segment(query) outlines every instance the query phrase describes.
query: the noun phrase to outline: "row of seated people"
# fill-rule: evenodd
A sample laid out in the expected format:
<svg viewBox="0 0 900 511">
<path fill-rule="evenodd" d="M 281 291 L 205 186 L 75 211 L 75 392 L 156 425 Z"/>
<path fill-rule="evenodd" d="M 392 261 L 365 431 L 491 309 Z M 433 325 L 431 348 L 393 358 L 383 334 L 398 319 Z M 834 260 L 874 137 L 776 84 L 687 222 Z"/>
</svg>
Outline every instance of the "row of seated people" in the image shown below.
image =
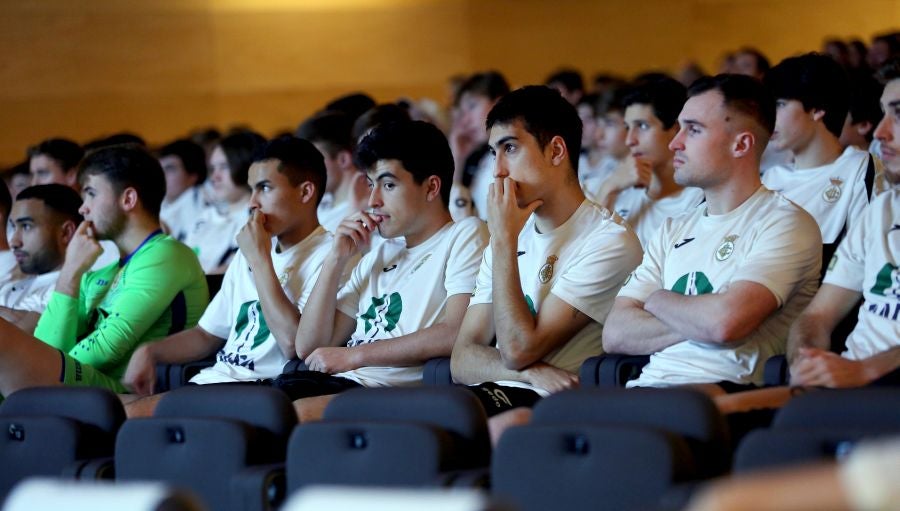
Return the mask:
<svg viewBox="0 0 900 511">
<path fill-rule="evenodd" d="M 419 382 L 423 360 L 452 354 L 453 375 L 481 399 L 499 432 L 542 396 L 576 385 L 579 364 L 605 346 L 610 352 L 654 354 L 635 386 L 697 385 L 717 395 L 761 384 L 761 361 L 783 350 L 788 329 L 812 298 L 818 283 L 825 226 L 804 210 L 760 184 L 759 161 L 781 112 L 768 89 L 754 79 L 726 75 L 695 82 L 678 114 L 678 130 L 669 143 L 676 184 L 701 188 L 705 203 L 663 223 L 642 249 L 639 239 L 619 216 L 586 198 L 576 177 L 581 131 L 576 109 L 551 89 L 528 86 L 501 97 L 486 118 L 495 177 L 488 195 L 489 244 L 485 225 L 475 218 L 452 222 L 449 206 L 455 163 L 446 137 L 430 124 L 411 121 L 379 125 L 361 141 L 356 155 L 370 183 L 369 210 L 353 212 L 331 234 L 319 225 L 317 208 L 328 186 L 325 159 L 312 143 L 291 137 L 273 140 L 255 158 L 248 172 L 253 214 L 237 235 L 239 251 L 209 309 L 203 271 L 188 247 L 159 232 L 158 212 L 166 187 L 156 159 L 135 147 L 109 147 L 87 155 L 80 165 L 84 221 L 73 230 L 53 293 L 33 332 L 40 343 L 4 321 L 3 348 L 10 354 L 0 366 L 0 393 L 5 395 L 24 387 L 58 382 L 106 386 L 120 392 L 152 393 L 155 363 L 183 362 L 217 353 L 217 364 L 195 377 L 198 384 L 261 381 L 288 391 L 303 420 L 316 419 L 332 394 L 358 386 L 401 386 Z M 894 192 L 884 192 L 867 211 L 888 228 L 853 225 L 830 275 L 854 300 L 871 289 L 850 354 L 869 381 L 894 368 L 896 336 L 893 245 L 890 236 Z M 882 102 L 888 113 L 877 129 L 889 182 L 896 174 L 893 109 L 898 81 L 890 75 Z M 795 345 L 810 344 L 797 363 L 812 364 L 815 375 L 845 359 L 826 356 L 820 333 L 796 327 Z M 851 207 L 844 197 L 869 197 L 863 178 L 846 183 L 851 193 L 832 181 L 822 201 Z M 102 250 L 97 239 L 111 240 L 123 256 L 117 263 L 89 272 Z M 886 246 L 873 273 L 858 249 L 879 240 Z M 286 359 L 301 357 L 311 370 L 277 379 Z M 825 67 L 820 57 L 807 55 L 781 65 Z M 132 414 L 148 414 L 157 398 L 129 402 Z M 826 111 L 810 107 L 809 121 L 824 122 Z M 835 301 L 829 286 L 820 293 L 827 305 Z M 377 231 L 383 239 L 362 256 Z M 820 384 L 811 374 L 797 383 Z"/>
<path fill-rule="evenodd" d="M 882 509 L 896 493 L 896 446 L 885 451 L 859 450 L 856 444 L 898 435 L 900 424 L 896 408 L 900 396 L 892 389 L 857 389 L 813 392 L 797 398 L 780 411 L 772 426 L 751 431 L 732 455 L 730 432 L 709 396 L 686 389 L 574 390 L 560 392 L 536 404 L 533 423 L 507 431 L 497 446 L 491 448 L 484 408 L 473 394 L 459 387 L 357 389 L 343 393 L 329 404 L 322 421 L 298 425 L 289 399 L 280 391 L 263 387 L 192 386 L 172 392 L 163 399 L 152 418 L 125 419 L 123 406 L 114 394 L 105 389 L 56 387 L 22 389 L 0 405 L 0 422 L 9 433 L 0 442 L 0 455 L 7 467 L 0 475 L 0 499 L 27 476 L 72 477 L 82 481 L 115 479 L 117 485 L 138 481 L 161 481 L 194 491 L 209 509 L 236 510 L 274 509 L 289 494 L 318 485 L 406 488 L 472 488 L 484 490 L 524 511 L 547 509 L 680 509 L 694 497 L 698 509 L 732 509 L 709 504 L 708 483 L 730 471 L 736 479 L 806 463 L 843 461 L 849 454 L 847 488 L 862 503 L 859 509 Z M 807 500 L 828 509 L 840 509 L 832 490 L 817 498 L 800 488 L 800 510 Z M 785 509 L 781 495 L 759 508 Z"/>
</svg>

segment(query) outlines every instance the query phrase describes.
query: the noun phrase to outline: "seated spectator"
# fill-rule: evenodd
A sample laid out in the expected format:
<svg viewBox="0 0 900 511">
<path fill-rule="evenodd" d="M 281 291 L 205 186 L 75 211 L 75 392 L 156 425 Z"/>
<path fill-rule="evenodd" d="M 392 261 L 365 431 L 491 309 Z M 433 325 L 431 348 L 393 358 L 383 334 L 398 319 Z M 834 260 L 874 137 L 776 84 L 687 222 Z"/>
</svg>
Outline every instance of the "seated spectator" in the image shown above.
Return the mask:
<svg viewBox="0 0 900 511">
<path fill-rule="evenodd" d="M 59 384 L 97 386 L 125 392 L 120 380 L 132 352 L 142 343 L 194 326 L 209 301 L 206 282 L 195 255 L 183 245 L 161 232 L 157 213 L 165 192 L 165 182 L 159 162 L 143 149 L 131 146 L 116 146 L 98 150 L 86 157 L 78 168 L 84 201 L 79 212 L 85 217 L 68 246 L 55 290 L 32 337 L 0 319 L 0 350 L 5 354 L 0 361 L 0 394 L 5 395 L 25 387 Z M 88 270 L 102 251 L 97 239 L 111 239 L 120 251 L 120 260 L 97 271 Z"/>
<path fill-rule="evenodd" d="M 21 191 L 30 186 L 32 180 L 29 167 L 29 161 L 24 161 L 7 170 L 4 174 L 4 179 L 11 197 L 16 197 Z"/>
<path fill-rule="evenodd" d="M 249 131 L 243 131 L 224 137 L 213 150 L 210 160 L 212 191 L 212 206 L 205 208 L 183 241 L 196 252 L 205 274 L 221 274 L 225 272 L 231 259 L 238 249 L 236 235 L 249 219 L 249 204 L 250 190 L 247 184 L 248 171 L 253 154 L 265 141 L 260 135 Z"/>
<path fill-rule="evenodd" d="M 155 385 L 155 364 L 184 363 L 216 354 L 216 363 L 191 379 L 194 384 L 249 382 L 277 377 L 288 360 L 295 357 L 294 340 L 298 322 L 319 272 L 331 246 L 332 236 L 319 225 L 316 209 L 326 187 L 326 168 L 321 154 L 308 142 L 290 136 L 272 140 L 255 158 L 249 170 L 249 182 L 253 191 L 250 199 L 251 217 L 238 236 L 239 250 L 225 274 L 222 287 L 195 327 L 138 348 L 131 359 L 122 382 L 137 394 L 145 396 L 152 393 Z M 150 415 L 160 395 L 127 404 L 129 416 Z"/>
<path fill-rule="evenodd" d="M 547 86 L 558 91 L 564 99 L 574 106 L 580 102 L 584 94 L 584 85 L 581 73 L 574 69 L 561 69 L 548 77 L 545 82 Z"/>
<path fill-rule="evenodd" d="M 421 384 L 423 365 L 427 359 L 449 355 L 472 292 L 480 258 L 488 238 L 486 227 L 475 217 L 453 222 L 447 209 L 454 162 L 447 140 L 435 126 L 421 121 L 380 124 L 359 144 L 356 157 L 366 172 L 371 189 L 368 211 L 350 214 L 336 230 L 334 242 L 308 302 L 296 336 L 296 351 L 310 369 L 291 376 L 291 383 L 282 387 L 295 399 L 302 398 L 295 405 L 301 420 L 317 419 L 331 395 L 353 387 L 406 386 Z M 386 240 L 366 254 L 352 270 L 348 282 L 335 294 L 350 261 L 363 249 L 376 229 Z"/>
<path fill-rule="evenodd" d="M 828 267 L 823 283 L 810 304 L 793 324 L 790 334 L 791 385 L 839 388 L 865 386 L 881 378 L 886 383 L 900 383 L 900 278 L 900 226 L 896 223 L 900 210 L 900 191 L 896 187 L 876 197 L 866 209 L 860 221 L 853 226 L 839 246 Z M 886 114 L 874 132 L 885 148 L 885 175 L 894 183 L 900 183 L 900 60 L 895 60 L 881 71 L 888 82 L 880 101 Z M 732 412 L 779 407 L 792 397 L 788 387 L 778 387 L 724 397 L 718 403 L 724 412 Z M 857 314 L 858 322 L 846 340 L 846 351 L 840 355 L 829 351 L 832 333 L 848 314 Z M 865 301 L 857 308 L 861 296 Z"/>
<path fill-rule="evenodd" d="M 579 181 L 583 182 L 588 176 L 592 176 L 600 171 L 600 167 L 604 162 L 604 151 L 598 146 L 598 126 L 597 107 L 599 100 L 599 96 L 592 94 L 583 95 L 575 107 L 582 122 L 582 149 L 579 161 Z"/>
<path fill-rule="evenodd" d="M 878 141 L 874 139 L 874 130 L 883 116 L 879 101 L 884 87 L 872 75 L 850 75 L 851 94 L 848 113 L 838 139 L 843 147 L 852 146 L 864 151 L 868 151 L 880 159 L 880 150 Z"/>
<path fill-rule="evenodd" d="M 28 151 L 30 172 L 32 177 L 32 185 L 57 183 L 66 185 L 78 191 L 78 164 L 84 155 L 84 151 L 81 146 L 70 140 L 58 138 L 46 140 L 32 147 Z"/>
<path fill-rule="evenodd" d="M 83 219 L 79 212 L 82 200 L 76 192 L 67 186 L 55 184 L 29 186 L 19 194 L 12 208 L 9 222 L 12 229 L 10 244 L 16 257 L 17 267 L 11 278 L 0 285 L 0 316 L 27 332 L 32 333 L 53 292 L 68 245 Z"/>
<path fill-rule="evenodd" d="M 208 205 L 203 186 L 207 173 L 206 156 L 202 147 L 187 139 L 180 139 L 163 146 L 158 152 L 159 161 L 163 169 L 166 181 L 166 195 L 161 206 L 160 219 L 169 234 L 180 241 L 185 241 L 188 232 L 194 225 L 197 219 Z"/>
<path fill-rule="evenodd" d="M 592 200 L 597 196 L 602 186 L 610 176 L 619 173 L 625 173 L 627 168 L 634 165 L 627 142 L 628 127 L 624 120 L 625 107 L 623 102 L 628 90 L 624 84 L 620 86 L 613 86 L 597 98 L 595 106 L 597 128 L 595 136 L 597 149 L 603 156 L 595 169 L 583 169 L 579 162 L 579 178 L 585 195 Z"/>
<path fill-rule="evenodd" d="M 0 281 L 11 279 L 16 267 L 16 261 L 15 256 L 9 245 L 7 236 L 0 236 Z M 0 219 L 3 223 L 3 225 L 7 225 L 12 205 L 12 199 L 6 187 L 0 187 Z"/>
<path fill-rule="evenodd" d="M 577 385 L 577 371 L 584 360 L 601 352 L 600 337 L 614 296 L 641 258 L 640 242 L 619 216 L 585 199 L 576 177 L 581 136 L 580 121 L 574 108 L 552 89 L 533 85 L 513 92 L 502 98 L 488 114 L 489 144 L 495 159 L 495 179 L 488 197 L 488 214 L 492 237 L 483 259 L 472 298 L 452 352 L 451 367 L 454 380 L 467 385 L 483 403 L 490 417 L 521 407 L 530 407 L 541 397 Z M 504 426 L 506 418 L 497 418 L 495 432 Z"/>
<path fill-rule="evenodd" d="M 623 100 L 625 107 L 625 122 L 628 127 L 626 141 L 631 153 L 633 164 L 606 180 L 595 200 L 600 204 L 613 209 L 628 222 L 644 246 L 666 219 L 692 209 L 703 201 L 703 193 L 698 187 L 686 188 L 677 183 L 674 178 L 673 151 L 670 147 L 670 142 L 678 131 L 677 117 L 686 100 L 686 88 L 669 76 L 645 81 L 635 86 Z"/>
<path fill-rule="evenodd" d="M 485 122 L 488 112 L 501 96 L 509 92 L 509 86 L 505 78 L 497 71 L 488 71 L 471 75 L 461 86 L 455 99 L 457 113 L 448 137 L 454 160 L 453 185 L 450 198 L 450 212 L 455 221 L 475 214 L 483 220 L 487 219 L 486 209 L 488 188 L 492 179 L 492 161 L 489 154 L 485 129 Z"/>
<path fill-rule="evenodd" d="M 354 120 L 348 114 L 337 112 L 326 112 L 317 115 L 303 122 L 297 129 L 297 136 L 311 142 L 324 156 L 328 176 L 325 193 L 319 206 L 319 221 L 324 228 L 333 233 L 345 217 L 365 208 L 368 192 L 365 177 L 356 167 L 353 160 L 353 148 L 355 144 L 352 134 Z"/>
<path fill-rule="evenodd" d="M 681 128 L 669 146 L 675 151 L 675 179 L 681 185 L 702 187 L 707 202 L 692 211 L 667 220 L 647 244 L 644 260 L 619 293 L 602 334 L 606 352 L 652 356 L 639 378 L 628 385 L 661 387 L 691 384 L 714 395 L 762 384 L 764 361 L 773 354 L 783 353 L 789 327 L 815 293 L 821 258 L 821 238 L 811 216 L 785 198 L 760 185 L 759 160 L 775 123 L 775 102 L 759 82 L 740 75 L 721 75 L 696 82 L 688 92 L 689 97 L 678 119 Z"/>
<path fill-rule="evenodd" d="M 766 85 L 776 99 L 776 123 L 771 142 L 776 148 L 791 150 L 794 159 L 793 166 L 775 166 L 766 171 L 762 179 L 767 188 L 779 192 L 811 214 L 818 223 L 825 246 L 823 260 L 827 261 L 847 230 L 861 215 L 872 194 L 875 166 L 868 152 L 851 147 L 843 148 L 839 138 L 848 111 L 850 91 L 849 81 L 845 71 L 829 57 L 817 54 L 807 54 L 786 59 L 770 70 L 766 77 Z"/>
</svg>

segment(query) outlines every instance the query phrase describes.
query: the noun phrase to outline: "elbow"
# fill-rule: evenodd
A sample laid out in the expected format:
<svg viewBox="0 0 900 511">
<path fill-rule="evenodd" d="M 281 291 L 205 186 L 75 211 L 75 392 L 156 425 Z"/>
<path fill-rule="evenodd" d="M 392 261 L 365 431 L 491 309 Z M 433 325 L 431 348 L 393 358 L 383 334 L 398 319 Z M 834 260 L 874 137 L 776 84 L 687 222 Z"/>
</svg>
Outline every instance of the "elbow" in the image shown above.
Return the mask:
<svg viewBox="0 0 900 511">
<path fill-rule="evenodd" d="M 540 359 L 536 354 L 526 349 L 514 346 L 509 347 L 502 347 L 499 349 L 502 363 L 507 370 L 520 371 L 529 366 Z"/>
<path fill-rule="evenodd" d="M 723 319 L 710 326 L 706 337 L 711 341 L 715 343 L 726 345 L 737 343 L 741 341 L 755 329 L 753 327 L 733 317 Z"/>
</svg>

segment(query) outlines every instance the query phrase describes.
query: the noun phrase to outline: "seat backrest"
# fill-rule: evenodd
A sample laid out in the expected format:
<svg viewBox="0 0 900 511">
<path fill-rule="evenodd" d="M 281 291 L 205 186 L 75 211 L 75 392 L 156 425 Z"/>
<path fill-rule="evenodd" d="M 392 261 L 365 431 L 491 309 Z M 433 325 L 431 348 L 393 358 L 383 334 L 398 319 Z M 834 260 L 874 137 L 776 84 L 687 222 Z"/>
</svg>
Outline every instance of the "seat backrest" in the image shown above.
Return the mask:
<svg viewBox="0 0 900 511">
<path fill-rule="evenodd" d="M 53 386 L 51 387 L 38 387 L 22 389 L 8 396 L 0 406 L 0 416 L 48 416 L 65 417 L 93 427 L 99 431 L 114 436 L 126 418 L 124 407 L 116 395 L 107 389 L 92 387 L 79 387 Z"/>
<path fill-rule="evenodd" d="M 726 423 L 711 399 L 702 393 L 685 389 L 576 389 L 555 394 L 538 402 L 534 409 L 532 424 L 581 423 L 626 426 L 632 425 L 652 428 L 673 433 L 684 438 L 693 450 L 702 474 L 711 475 L 723 473 L 730 465 L 730 445 Z"/>
<path fill-rule="evenodd" d="M 890 430 L 900 431 L 900 393 L 895 388 L 826 389 L 814 391 L 792 398 L 777 414 L 772 424 L 772 428 L 819 427 L 875 428 L 879 431 Z"/>
<path fill-rule="evenodd" d="M 461 448 L 468 450 L 474 455 L 481 453 L 480 460 L 487 464 L 490 445 L 486 415 L 482 405 L 472 393 L 463 388 L 448 386 L 431 386 L 414 388 L 382 388 L 354 389 L 337 395 L 325 409 L 323 419 L 330 421 L 395 421 L 420 423 L 445 431 L 455 437 Z"/>
</svg>

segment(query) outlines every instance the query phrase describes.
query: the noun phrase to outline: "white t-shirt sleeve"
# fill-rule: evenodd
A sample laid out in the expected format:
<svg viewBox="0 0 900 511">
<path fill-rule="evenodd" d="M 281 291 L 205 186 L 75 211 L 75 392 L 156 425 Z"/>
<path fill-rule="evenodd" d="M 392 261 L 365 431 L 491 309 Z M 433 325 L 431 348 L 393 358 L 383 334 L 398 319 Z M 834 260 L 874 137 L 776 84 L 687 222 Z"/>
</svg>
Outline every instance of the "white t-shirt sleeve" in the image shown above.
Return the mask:
<svg viewBox="0 0 900 511">
<path fill-rule="evenodd" d="M 664 223 L 648 241 L 641 263 L 626 280 L 625 284 L 619 292 L 618 296 L 645 302 L 652 293 L 663 288 L 664 263 L 666 254 L 664 249 L 669 245 L 667 241 L 669 237 L 668 233 L 673 219 L 667 219 Z"/>
<path fill-rule="evenodd" d="M 365 279 L 369 278 L 372 268 L 374 258 L 379 251 L 375 250 L 364 256 L 352 270 L 347 281 L 338 292 L 337 297 L 337 309 L 348 316 L 355 318 L 359 310 L 360 298 L 362 292 L 365 285 Z"/>
<path fill-rule="evenodd" d="M 839 245 L 831 261 L 823 262 L 829 266 L 823 282 L 854 291 L 862 291 L 865 274 L 865 250 L 866 228 L 870 218 L 866 218 L 854 224 Z"/>
<path fill-rule="evenodd" d="M 234 294 L 236 275 L 241 265 L 248 264 L 239 251 L 232 260 L 225 272 L 221 288 L 211 301 L 198 322 L 198 326 L 214 336 L 224 339 L 228 339 L 235 316 L 232 309 L 232 305 Z"/>
<path fill-rule="evenodd" d="M 630 273 L 640 261 L 640 244 L 635 236 L 629 231 L 623 228 L 602 234 L 594 233 L 576 257 L 568 266 L 568 270 L 561 275 L 550 290 L 551 293 L 599 323 L 604 323 L 613 303 L 617 293 Z"/>
<path fill-rule="evenodd" d="M 492 251 L 489 244 L 483 251 L 480 265 L 475 282 L 475 289 L 468 305 L 492 303 Z"/>
<path fill-rule="evenodd" d="M 858 223 L 865 213 L 865 210 L 869 203 L 869 196 L 865 181 L 865 177 L 868 170 L 868 166 L 871 155 L 867 155 L 864 160 L 863 167 L 862 179 L 854 184 L 853 196 L 847 214 L 846 226 L 849 228 Z"/>
<path fill-rule="evenodd" d="M 807 280 L 810 266 L 818 261 L 817 271 L 821 264 L 822 242 L 820 232 L 814 219 L 803 211 L 800 214 L 788 214 L 780 216 L 771 215 L 769 224 L 760 230 L 760 237 L 755 240 L 744 262 L 731 278 L 730 282 L 745 281 L 754 282 L 765 286 L 775 297 L 780 308 L 794 292 Z M 725 287 L 719 292 L 725 292 Z"/>
<path fill-rule="evenodd" d="M 459 294 L 472 294 L 484 250 L 488 241 L 488 235 L 486 226 L 481 220 L 473 218 L 462 221 L 458 227 L 459 231 L 454 240 L 448 257 L 444 285 L 448 296 Z"/>
</svg>

